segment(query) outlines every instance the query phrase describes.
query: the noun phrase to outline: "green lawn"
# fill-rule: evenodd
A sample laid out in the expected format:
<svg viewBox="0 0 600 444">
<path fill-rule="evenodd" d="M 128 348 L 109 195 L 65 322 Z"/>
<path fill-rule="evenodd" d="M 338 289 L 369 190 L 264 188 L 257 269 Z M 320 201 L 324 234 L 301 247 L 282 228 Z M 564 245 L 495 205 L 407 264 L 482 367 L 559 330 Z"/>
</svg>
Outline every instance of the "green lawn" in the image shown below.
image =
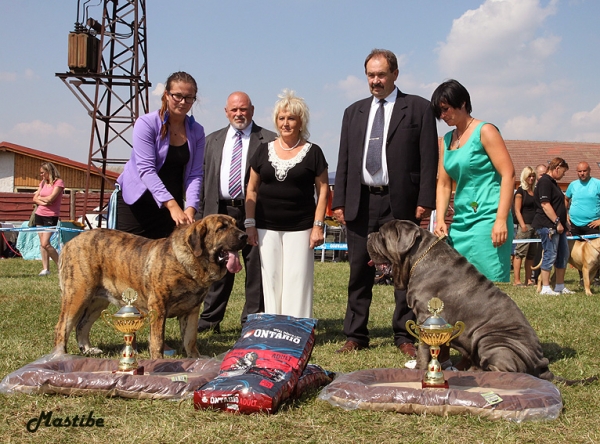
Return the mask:
<svg viewBox="0 0 600 444">
<path fill-rule="evenodd" d="M 301 399 L 287 402 L 276 415 L 234 415 L 212 411 L 194 411 L 192 399 L 181 402 L 134 400 L 96 396 L 91 397 L 0 395 L 0 430 L 3 442 L 133 442 L 172 443 L 180 442 L 241 443 L 391 443 L 395 442 L 426 443 L 486 442 L 517 443 L 600 442 L 600 382 L 585 386 L 559 386 L 565 407 L 560 417 L 553 422 L 527 422 L 519 425 L 506 421 L 491 421 L 474 416 L 453 416 L 449 417 L 406 415 L 384 412 L 342 410 L 317 399 L 318 392 L 306 393 Z M 54 327 L 58 318 L 60 295 L 55 266 L 50 277 L 43 278 L 36 276 L 41 268 L 39 261 L 0 260 L 0 378 L 51 351 Z M 541 297 L 531 287 L 517 288 L 507 285 L 501 286 L 519 305 L 539 335 L 552 372 L 567 378 L 579 378 L 599 374 L 598 315 L 600 308 L 600 293 L 588 298 L 578 286 L 576 271 L 568 270 L 567 287 L 578 291 L 573 296 Z M 315 347 L 311 361 L 335 372 L 348 372 L 361 369 L 403 366 L 405 359 L 393 346 L 390 320 L 393 312 L 392 287 L 376 286 L 370 316 L 371 350 L 341 356 L 333 352 L 343 344 L 342 319 L 345 312 L 348 263 L 316 263 L 315 292 L 315 315 L 319 320 Z M 238 277 L 221 334 L 205 334 L 198 337 L 200 353 L 213 356 L 226 352 L 237 338 L 241 330 L 239 319 L 243 302 L 242 288 L 243 276 Z M 49 409 L 62 416 L 87 415 L 90 411 L 104 419 L 105 427 L 60 429 L 43 427 L 33 434 L 26 430 L 27 421 Z M 119 344 L 119 335 L 99 321 L 92 330 L 92 344 Z M 166 338 L 170 346 L 180 349 L 178 326 L 175 320 L 168 320 Z M 69 343 L 69 352 L 77 352 L 73 333 Z M 141 357 L 148 358 L 147 348 L 141 348 Z M 146 344 L 147 333 L 141 335 L 140 344 Z"/>
</svg>

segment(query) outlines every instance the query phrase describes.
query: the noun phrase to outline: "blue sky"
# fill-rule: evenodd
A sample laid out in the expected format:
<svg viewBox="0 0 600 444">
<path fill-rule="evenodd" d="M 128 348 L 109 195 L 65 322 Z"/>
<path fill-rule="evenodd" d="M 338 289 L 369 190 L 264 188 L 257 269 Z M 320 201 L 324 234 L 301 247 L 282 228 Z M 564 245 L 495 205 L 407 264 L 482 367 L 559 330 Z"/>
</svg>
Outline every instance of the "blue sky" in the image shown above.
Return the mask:
<svg viewBox="0 0 600 444">
<path fill-rule="evenodd" d="M 437 85 L 447 78 L 456 78 L 470 90 L 474 117 L 495 123 L 507 139 L 600 142 L 600 27 L 600 2 L 592 0 L 382 0 L 375 2 L 347 0 L 246 0 L 147 0 L 147 22 L 149 79 L 152 83 L 151 110 L 158 109 L 162 83 L 172 71 L 185 70 L 195 77 L 199 85 L 199 102 L 192 108 L 195 116 L 209 134 L 227 124 L 223 109 L 228 93 L 239 89 L 249 93 L 255 105 L 255 122 L 272 129 L 271 110 L 282 88 L 291 88 L 306 100 L 311 110 L 310 139 L 323 148 L 332 172 L 336 167 L 341 119 L 346 106 L 369 95 L 363 67 L 365 57 L 373 47 L 391 49 L 399 57 L 400 69 L 397 85 L 406 92 L 429 98 Z M 0 0 L 0 139 L 86 162 L 88 157 L 91 121 L 80 102 L 54 74 L 67 71 L 67 38 L 77 17 L 77 0 Z M 108 158 L 128 157 L 128 148 L 110 146 Z M 100 0 L 89 1 L 90 15 L 100 21 Z M 438 127 L 440 135 L 449 130 L 443 122 Z"/>
</svg>

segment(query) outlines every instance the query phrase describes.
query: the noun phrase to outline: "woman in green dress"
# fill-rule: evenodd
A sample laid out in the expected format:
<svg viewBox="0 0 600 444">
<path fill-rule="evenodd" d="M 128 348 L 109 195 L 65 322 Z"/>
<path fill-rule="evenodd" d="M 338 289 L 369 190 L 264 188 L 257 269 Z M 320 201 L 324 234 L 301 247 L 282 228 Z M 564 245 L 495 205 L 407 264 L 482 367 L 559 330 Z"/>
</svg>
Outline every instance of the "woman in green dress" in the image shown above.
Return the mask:
<svg viewBox="0 0 600 444">
<path fill-rule="evenodd" d="M 434 92 L 431 101 L 436 119 L 443 119 L 445 123 L 456 128 L 445 135 L 440 153 L 438 174 L 435 235 L 448 235 L 450 244 L 490 280 L 497 282 L 509 282 L 513 229 L 511 206 L 514 189 L 514 167 L 506 146 L 496 126 L 471 117 L 472 107 L 468 91 L 456 79 L 443 82 Z M 452 193 L 453 180 L 456 184 L 454 204 L 454 217 L 449 230 L 445 220 Z"/>
</svg>

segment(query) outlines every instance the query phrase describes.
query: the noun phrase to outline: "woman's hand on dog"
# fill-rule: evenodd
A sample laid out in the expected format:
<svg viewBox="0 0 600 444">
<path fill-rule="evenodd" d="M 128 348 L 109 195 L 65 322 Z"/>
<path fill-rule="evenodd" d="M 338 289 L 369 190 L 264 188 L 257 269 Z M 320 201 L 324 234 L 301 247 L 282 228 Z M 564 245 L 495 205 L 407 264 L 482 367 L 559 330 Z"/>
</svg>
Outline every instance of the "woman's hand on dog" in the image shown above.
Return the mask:
<svg viewBox="0 0 600 444">
<path fill-rule="evenodd" d="M 172 199 L 164 203 L 164 205 L 169 211 L 171 217 L 177 226 L 186 225 L 190 224 L 194 222 L 194 218 L 190 216 L 189 212 L 184 212 L 179 205 L 174 199 Z"/>
</svg>

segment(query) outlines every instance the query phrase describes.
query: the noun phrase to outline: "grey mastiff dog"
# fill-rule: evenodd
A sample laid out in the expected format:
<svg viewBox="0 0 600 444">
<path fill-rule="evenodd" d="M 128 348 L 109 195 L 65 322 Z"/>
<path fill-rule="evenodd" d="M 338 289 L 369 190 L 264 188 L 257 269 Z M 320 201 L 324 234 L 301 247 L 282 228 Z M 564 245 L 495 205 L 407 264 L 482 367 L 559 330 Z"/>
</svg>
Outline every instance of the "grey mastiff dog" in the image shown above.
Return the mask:
<svg viewBox="0 0 600 444">
<path fill-rule="evenodd" d="M 465 323 L 465 331 L 452 342 L 452 346 L 463 355 L 462 367 L 489 371 L 522 372 L 547 380 L 556 379 L 548 369 L 549 361 L 544 357 L 540 342 L 535 332 L 515 302 L 486 278 L 458 252 L 436 236 L 409 221 L 394 220 L 384 224 L 378 232 L 368 235 L 368 250 L 374 264 L 391 264 L 393 268 L 393 283 L 399 289 L 407 289 L 407 302 L 415 314 L 417 323 L 423 323 L 430 315 L 427 309 L 427 303 L 433 297 L 438 297 L 445 303 L 441 316 L 453 326 L 458 320 Z M 425 344 L 419 346 L 417 362 L 418 368 L 425 369 L 429 359 L 429 348 Z"/>
</svg>

